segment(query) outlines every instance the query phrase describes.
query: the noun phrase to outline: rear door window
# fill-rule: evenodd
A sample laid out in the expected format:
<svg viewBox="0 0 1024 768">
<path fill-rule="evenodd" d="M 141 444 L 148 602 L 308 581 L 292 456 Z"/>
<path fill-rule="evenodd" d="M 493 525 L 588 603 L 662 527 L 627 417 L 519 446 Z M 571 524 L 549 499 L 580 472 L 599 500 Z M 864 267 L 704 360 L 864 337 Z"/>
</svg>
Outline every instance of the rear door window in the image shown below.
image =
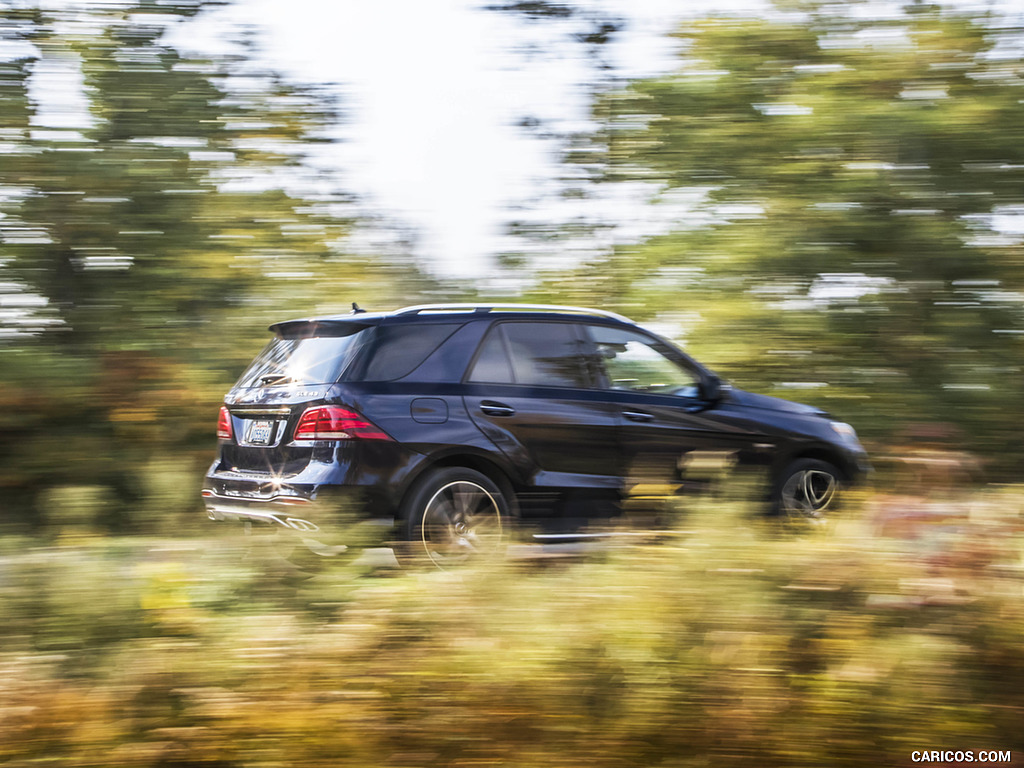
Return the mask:
<svg viewBox="0 0 1024 768">
<path fill-rule="evenodd" d="M 547 322 L 508 322 L 495 325 L 485 339 L 469 377 L 470 381 L 570 388 L 585 388 L 587 384 L 583 346 L 574 324 Z"/>
<path fill-rule="evenodd" d="M 515 383 L 511 365 L 507 352 L 505 339 L 501 325 L 495 325 L 489 331 L 482 344 L 476 360 L 470 372 L 469 381 L 487 383 Z"/>
</svg>

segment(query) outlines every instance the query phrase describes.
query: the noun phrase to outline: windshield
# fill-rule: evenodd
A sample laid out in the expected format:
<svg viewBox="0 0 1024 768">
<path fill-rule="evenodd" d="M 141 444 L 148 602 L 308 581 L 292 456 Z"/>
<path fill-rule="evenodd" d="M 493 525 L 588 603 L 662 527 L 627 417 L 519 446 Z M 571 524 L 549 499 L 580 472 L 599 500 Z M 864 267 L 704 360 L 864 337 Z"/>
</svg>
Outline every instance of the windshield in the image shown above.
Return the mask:
<svg viewBox="0 0 1024 768">
<path fill-rule="evenodd" d="M 237 381 L 236 387 L 244 388 L 268 386 L 276 384 L 320 384 L 335 383 L 351 361 L 365 334 L 361 328 L 358 332 L 343 336 L 273 339 Z"/>
</svg>

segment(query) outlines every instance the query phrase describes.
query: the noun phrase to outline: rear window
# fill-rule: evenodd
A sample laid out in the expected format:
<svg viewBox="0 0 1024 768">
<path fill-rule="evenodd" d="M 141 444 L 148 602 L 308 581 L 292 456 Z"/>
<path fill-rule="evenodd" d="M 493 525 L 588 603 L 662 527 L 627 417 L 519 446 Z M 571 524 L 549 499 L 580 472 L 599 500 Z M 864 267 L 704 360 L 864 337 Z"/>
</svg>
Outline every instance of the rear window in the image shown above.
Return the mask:
<svg viewBox="0 0 1024 768">
<path fill-rule="evenodd" d="M 355 327 L 351 334 L 340 336 L 321 336 L 301 338 L 280 338 L 272 340 L 241 376 L 236 386 L 244 388 L 266 386 L 277 384 L 323 384 L 335 382 L 352 361 L 366 334 L 366 327 Z"/>
</svg>

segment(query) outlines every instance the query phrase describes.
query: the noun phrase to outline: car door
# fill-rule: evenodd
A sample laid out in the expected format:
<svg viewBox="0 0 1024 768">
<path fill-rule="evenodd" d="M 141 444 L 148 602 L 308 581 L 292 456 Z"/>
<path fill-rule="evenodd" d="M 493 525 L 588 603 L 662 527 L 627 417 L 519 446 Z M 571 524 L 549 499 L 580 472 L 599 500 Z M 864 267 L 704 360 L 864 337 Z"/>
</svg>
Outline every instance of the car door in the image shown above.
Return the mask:
<svg viewBox="0 0 1024 768">
<path fill-rule="evenodd" d="M 542 488 L 570 488 L 618 489 L 621 456 L 616 442 L 617 418 L 600 391 L 593 387 L 582 333 L 577 323 L 551 320 L 508 321 L 496 322 L 489 331 L 466 375 L 465 403 L 472 419 L 518 468 L 527 483 Z"/>
<path fill-rule="evenodd" d="M 624 488 L 626 495 L 672 495 L 688 484 L 701 485 L 739 463 L 749 463 L 761 438 L 746 427 L 718 414 L 712 404 L 702 399 L 703 383 L 709 374 L 680 352 L 656 337 L 633 329 L 587 323 L 585 331 L 590 343 L 599 386 L 605 393 L 619 423 L 618 441 L 622 454 Z"/>
</svg>

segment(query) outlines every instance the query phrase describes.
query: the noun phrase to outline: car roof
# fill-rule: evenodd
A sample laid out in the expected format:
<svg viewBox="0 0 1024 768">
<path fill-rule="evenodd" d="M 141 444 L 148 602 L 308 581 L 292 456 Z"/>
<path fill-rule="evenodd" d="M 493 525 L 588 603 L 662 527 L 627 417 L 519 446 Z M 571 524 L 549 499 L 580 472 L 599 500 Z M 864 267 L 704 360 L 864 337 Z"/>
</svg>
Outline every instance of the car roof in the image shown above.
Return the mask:
<svg viewBox="0 0 1024 768">
<path fill-rule="evenodd" d="M 370 312 L 357 310 L 344 314 L 330 315 L 285 321 L 273 324 L 269 329 L 277 334 L 306 325 L 329 325 L 339 323 L 353 323 L 366 326 L 377 325 L 386 320 L 408 321 L 427 320 L 476 319 L 498 315 L 535 318 L 539 317 L 578 320 L 584 317 L 617 324 L 636 325 L 632 320 L 616 313 L 604 310 L 561 305 L 498 303 L 484 304 L 457 303 L 453 304 L 428 304 L 411 306 L 388 312 Z"/>
</svg>

